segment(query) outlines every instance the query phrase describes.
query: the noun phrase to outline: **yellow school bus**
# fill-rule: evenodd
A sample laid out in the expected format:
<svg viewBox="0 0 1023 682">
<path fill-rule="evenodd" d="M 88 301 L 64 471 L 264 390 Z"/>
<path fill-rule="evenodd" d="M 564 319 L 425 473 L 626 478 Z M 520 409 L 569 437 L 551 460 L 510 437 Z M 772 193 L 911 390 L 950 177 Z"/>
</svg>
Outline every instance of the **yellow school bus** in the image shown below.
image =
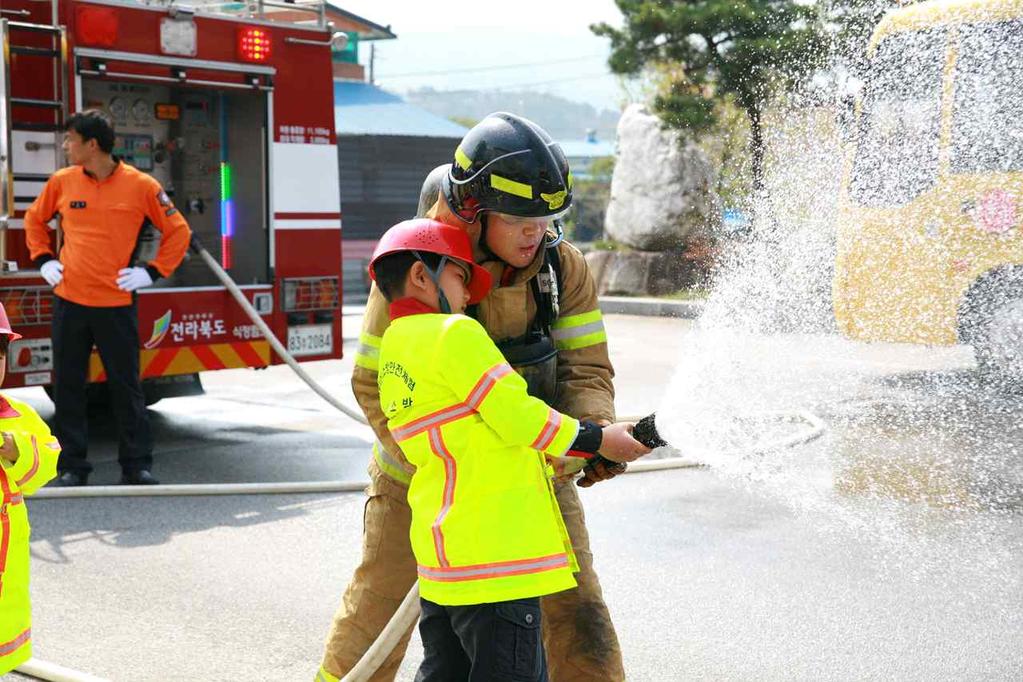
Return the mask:
<svg viewBox="0 0 1023 682">
<path fill-rule="evenodd" d="M 933 0 L 892 10 L 879 22 L 868 48 L 870 66 L 857 107 L 854 139 L 842 191 L 833 295 L 837 323 L 842 333 L 856 339 L 931 344 L 971 343 L 980 367 L 1023 382 L 1023 0 Z"/>
</svg>

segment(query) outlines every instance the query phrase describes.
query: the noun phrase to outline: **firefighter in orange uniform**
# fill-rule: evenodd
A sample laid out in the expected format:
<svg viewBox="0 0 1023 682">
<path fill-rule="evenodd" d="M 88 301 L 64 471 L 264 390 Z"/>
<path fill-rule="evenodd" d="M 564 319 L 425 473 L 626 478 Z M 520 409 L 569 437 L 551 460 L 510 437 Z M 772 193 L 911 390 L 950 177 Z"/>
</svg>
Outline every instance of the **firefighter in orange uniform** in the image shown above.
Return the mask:
<svg viewBox="0 0 1023 682">
<path fill-rule="evenodd" d="M 104 113 L 91 110 L 74 114 L 67 120 L 64 148 L 71 166 L 54 173 L 25 215 L 26 237 L 32 259 L 55 292 L 53 318 L 55 433 L 64 448 L 58 485 L 70 486 L 85 485 L 92 467 L 87 460 L 86 384 L 92 346 L 97 347 L 106 374 L 119 427 L 119 460 L 122 470 L 121 484 L 156 484 L 152 473 L 152 441 L 139 374 L 139 340 L 135 291 L 171 274 L 183 259 L 190 240 L 190 228 L 156 180 L 112 155 L 115 133 Z M 153 262 L 133 267 L 132 261 L 140 233 L 147 219 L 162 233 L 159 250 Z M 65 241 L 59 256 L 52 250 L 46 224 L 59 213 Z"/>
<path fill-rule="evenodd" d="M 29 526 L 25 498 L 55 476 L 60 447 L 47 426 L 33 409 L 26 404 L 0 395 L 0 676 L 8 672 L 30 659 L 32 646 L 29 583 Z M 5 311 L 0 303 L 0 385 L 4 380 L 9 343 L 21 337 L 12 330 Z"/>
<path fill-rule="evenodd" d="M 563 152 L 540 127 L 515 115 L 501 113 L 488 116 L 466 134 L 456 150 L 453 164 L 444 173 L 439 191 L 434 191 L 428 217 L 465 229 L 472 239 L 476 261 L 492 273 L 495 285 L 479 305 L 466 312 L 479 321 L 529 387 L 529 393 L 569 416 L 603 425 L 614 422 L 613 375 L 595 285 L 583 255 L 550 229 L 570 206 L 572 178 Z M 330 630 L 317 680 L 333 682 L 350 670 L 382 630 L 416 579 L 416 565 L 409 539 L 411 514 L 406 496 L 413 469 L 390 434 L 379 402 L 378 363 L 381 338 L 389 323 L 387 302 L 374 286 L 367 305 L 352 380 L 354 393 L 377 436 L 369 469 L 371 480 L 364 524 L 362 561 L 347 589 Z M 594 567 L 583 511 L 575 485 L 565 484 L 556 487 L 557 500 L 578 561 L 577 587 L 542 598 L 543 634 L 552 682 L 619 682 L 625 678 L 620 648 Z M 406 649 L 411 630 L 371 679 L 375 682 L 392 681 Z M 588 469 L 582 486 L 611 477 L 617 472 L 600 466 Z"/>
</svg>

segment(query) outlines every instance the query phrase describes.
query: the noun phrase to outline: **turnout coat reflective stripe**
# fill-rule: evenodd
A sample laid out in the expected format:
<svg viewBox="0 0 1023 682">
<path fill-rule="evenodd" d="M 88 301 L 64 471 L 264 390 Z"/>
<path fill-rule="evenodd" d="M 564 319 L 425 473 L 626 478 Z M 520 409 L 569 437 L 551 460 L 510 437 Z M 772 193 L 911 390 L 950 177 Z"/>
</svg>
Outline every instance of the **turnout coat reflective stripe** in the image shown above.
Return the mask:
<svg viewBox="0 0 1023 682">
<path fill-rule="evenodd" d="M 576 586 L 572 573 L 577 568 L 544 458 L 565 454 L 578 433 L 579 422 L 527 394 L 525 381 L 512 370 L 480 324 L 467 316 L 424 313 L 423 308 L 396 318 L 383 336 L 379 357 L 380 404 L 388 420 L 389 430 L 414 468 L 408 495 L 412 516 L 410 538 L 417 562 L 421 597 L 442 605 L 478 604 L 545 595 Z M 405 299 L 391 306 L 396 311 L 408 304 Z"/>
<path fill-rule="evenodd" d="M 61 448 L 47 426 L 31 407 L 26 404 L 0 396 L 0 432 L 11 434 L 19 453 L 17 461 L 13 464 L 0 457 L 0 561 L 0 675 L 9 671 L 31 658 L 31 633 L 29 587 L 29 543 L 30 529 L 24 499 L 56 475 L 56 464 Z"/>
</svg>

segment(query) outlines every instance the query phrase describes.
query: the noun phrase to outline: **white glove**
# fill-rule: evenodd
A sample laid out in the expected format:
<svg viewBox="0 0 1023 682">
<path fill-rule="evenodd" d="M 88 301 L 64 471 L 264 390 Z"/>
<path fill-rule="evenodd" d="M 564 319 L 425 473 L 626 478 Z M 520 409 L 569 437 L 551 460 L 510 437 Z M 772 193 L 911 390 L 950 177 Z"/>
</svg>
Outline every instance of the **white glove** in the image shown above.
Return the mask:
<svg viewBox="0 0 1023 682">
<path fill-rule="evenodd" d="M 54 259 L 46 262 L 40 267 L 40 271 L 43 277 L 50 286 L 54 287 L 62 281 L 64 266 L 59 260 Z"/>
<path fill-rule="evenodd" d="M 142 267 L 132 267 L 121 269 L 118 274 L 117 285 L 121 290 L 129 292 L 151 285 L 153 281 L 146 269 Z"/>
</svg>

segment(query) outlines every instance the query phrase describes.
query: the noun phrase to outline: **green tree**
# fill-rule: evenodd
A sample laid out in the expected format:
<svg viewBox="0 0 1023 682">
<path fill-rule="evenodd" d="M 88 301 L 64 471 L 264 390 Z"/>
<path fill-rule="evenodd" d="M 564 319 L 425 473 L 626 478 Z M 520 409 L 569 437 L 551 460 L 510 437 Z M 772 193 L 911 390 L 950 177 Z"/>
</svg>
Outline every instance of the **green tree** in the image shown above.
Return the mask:
<svg viewBox="0 0 1023 682">
<path fill-rule="evenodd" d="M 808 71 L 815 69 L 826 55 L 827 37 L 820 24 L 819 12 L 813 5 L 789 0 L 615 0 L 624 18 L 624 27 L 616 28 L 604 23 L 592 26 L 593 33 L 611 38 L 612 52 L 608 63 L 614 73 L 636 75 L 645 68 L 669 65 L 670 85 L 654 98 L 653 107 L 667 126 L 695 136 L 712 128 L 717 122 L 716 103 L 728 98 L 744 112 L 749 122 L 752 183 L 755 191 L 763 188 L 764 142 L 762 123 L 764 109 L 772 90 L 792 84 Z"/>
</svg>

